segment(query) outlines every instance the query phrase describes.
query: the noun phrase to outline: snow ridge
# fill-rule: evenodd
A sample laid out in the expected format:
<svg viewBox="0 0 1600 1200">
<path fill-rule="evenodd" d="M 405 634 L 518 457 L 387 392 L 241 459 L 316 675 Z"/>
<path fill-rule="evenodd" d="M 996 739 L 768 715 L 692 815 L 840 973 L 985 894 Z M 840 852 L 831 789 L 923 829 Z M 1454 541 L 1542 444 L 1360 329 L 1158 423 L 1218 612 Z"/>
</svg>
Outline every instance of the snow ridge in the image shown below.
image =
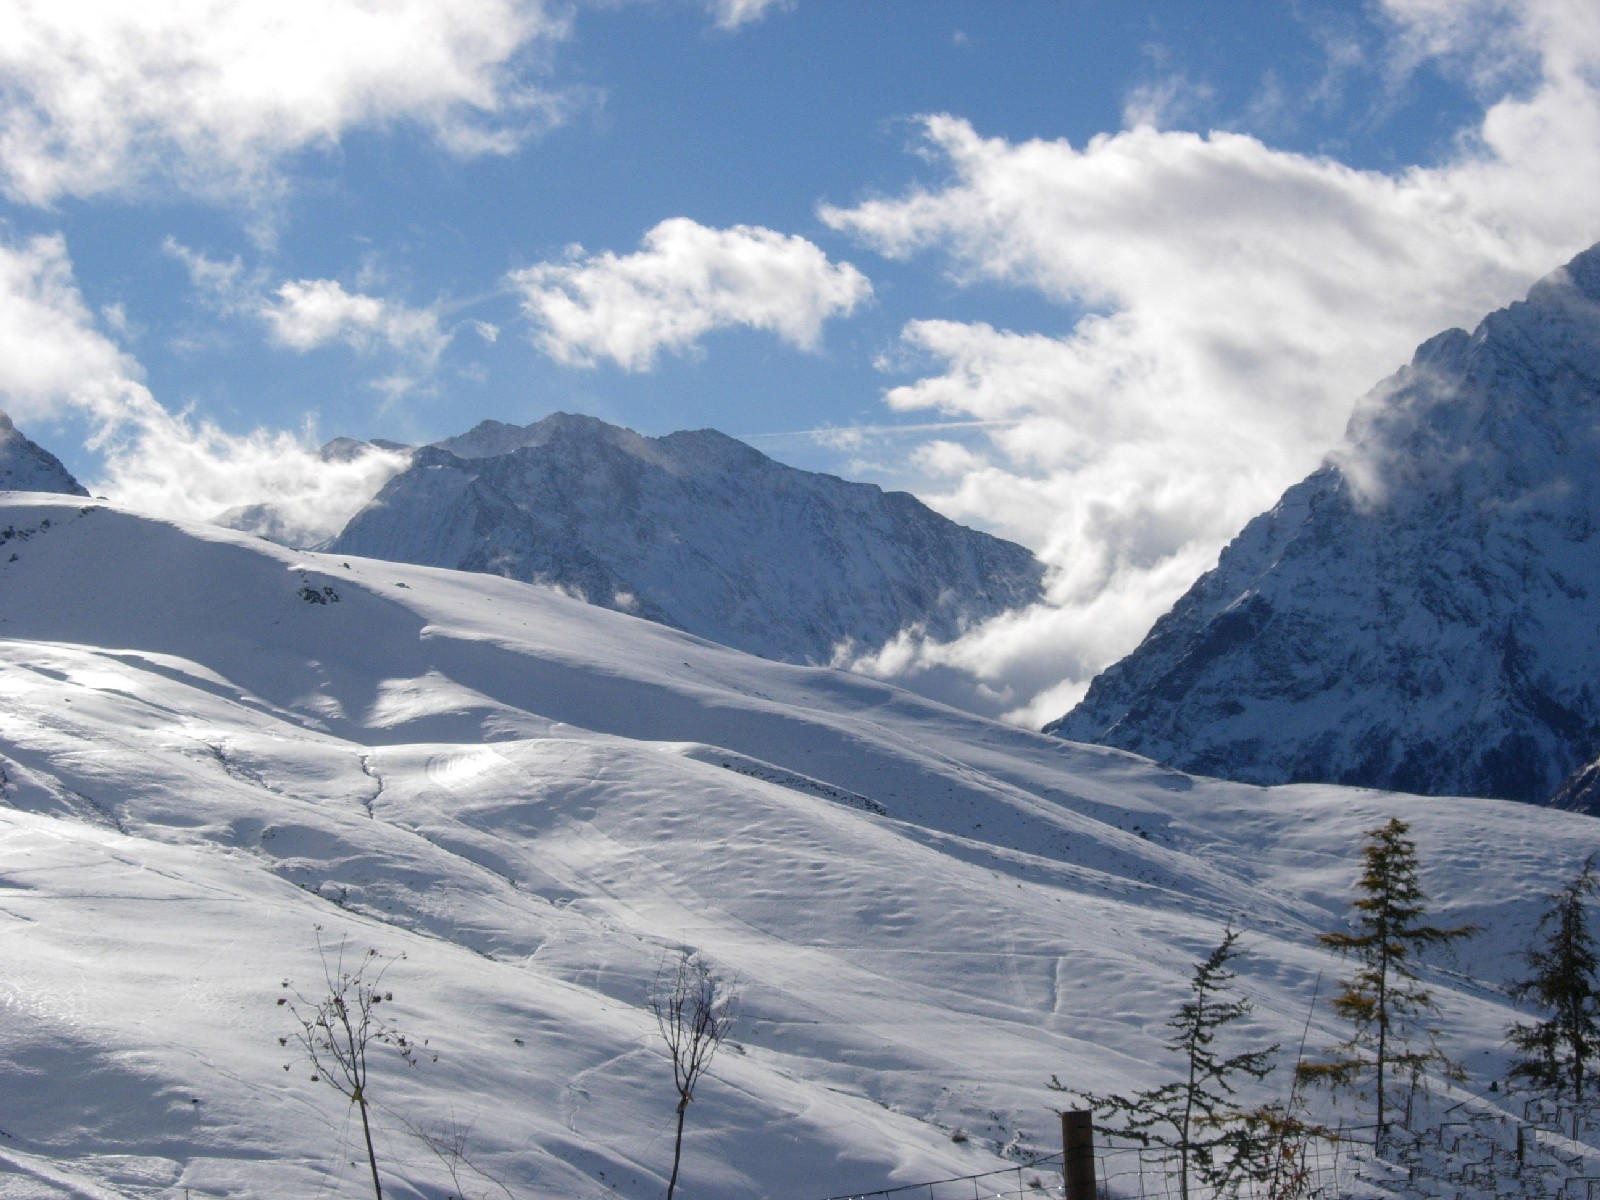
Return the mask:
<svg viewBox="0 0 1600 1200">
<path fill-rule="evenodd" d="M 875 649 L 913 625 L 940 637 L 1041 597 L 1043 567 L 1023 547 L 956 525 L 908 495 L 788 467 L 719 432 L 703 430 L 652 438 L 584 416 L 555 414 L 524 429 L 489 420 L 465 434 L 417 451 L 408 470 L 393 479 L 326 549 L 332 552 L 489 573 L 555 586 L 592 603 L 640 616 L 757 654 L 790 662 L 829 663 L 841 645 Z"/>
<path fill-rule="evenodd" d="M 1525 301 L 1488 316 L 1472 334 L 1451 330 L 1422 345 L 1411 363 L 1358 404 L 1341 451 L 1245 529 L 1131 655 L 1099 675 L 1079 705 L 1046 729 L 1062 737 L 1123 747 L 1185 770 L 1256 783 L 1326 781 L 1439 795 L 1468 794 L 1542 802 L 1600 746 L 1600 625 L 1593 617 L 1600 586 L 1600 246 L 1536 284 Z"/>
</svg>

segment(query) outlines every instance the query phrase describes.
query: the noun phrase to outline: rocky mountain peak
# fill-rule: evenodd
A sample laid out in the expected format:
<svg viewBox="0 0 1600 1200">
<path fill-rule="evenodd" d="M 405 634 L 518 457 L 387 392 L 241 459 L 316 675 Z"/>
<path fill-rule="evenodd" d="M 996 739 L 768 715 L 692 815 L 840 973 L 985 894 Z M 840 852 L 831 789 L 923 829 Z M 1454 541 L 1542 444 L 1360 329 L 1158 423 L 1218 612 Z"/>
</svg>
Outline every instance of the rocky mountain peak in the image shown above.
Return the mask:
<svg viewBox="0 0 1600 1200">
<path fill-rule="evenodd" d="M 1597 247 L 1535 285 L 1524 300 L 1486 318 L 1474 332 L 1448 331 L 1422 344 L 1412 362 L 1357 405 L 1345 442 L 1328 462 L 1251 523 L 1130 656 L 1101 674 L 1078 707 L 1047 728 L 1063 737 L 1118 745 L 1184 769 L 1251 782 L 1328 781 L 1435 794 L 1472 794 L 1541 801 L 1600 748 L 1600 624 L 1594 616 L 1600 573 L 1600 257 Z"/>
<path fill-rule="evenodd" d="M 913 625 L 941 637 L 1042 596 L 1043 567 L 1027 550 L 942 518 L 908 495 L 785 466 L 714 429 L 650 437 L 590 417 L 557 413 L 525 428 L 486 421 L 465 434 L 422 449 L 327 548 L 336 552 L 486 572 L 557 586 L 573 594 L 770 658 L 826 663 L 840 647 L 877 648 Z"/>
<path fill-rule="evenodd" d="M 88 492 L 53 454 L 36 444 L 19 431 L 7 414 L 0 412 L 0 490 L 45 492 L 87 496 Z"/>
</svg>

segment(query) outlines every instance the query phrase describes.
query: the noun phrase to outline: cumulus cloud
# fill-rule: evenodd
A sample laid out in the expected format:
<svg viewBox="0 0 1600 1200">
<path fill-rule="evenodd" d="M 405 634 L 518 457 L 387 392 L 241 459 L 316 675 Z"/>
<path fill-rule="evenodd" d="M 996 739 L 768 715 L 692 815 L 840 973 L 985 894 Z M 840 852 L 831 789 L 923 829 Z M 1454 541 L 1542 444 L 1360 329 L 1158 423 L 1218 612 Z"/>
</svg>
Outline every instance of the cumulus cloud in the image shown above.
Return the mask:
<svg viewBox="0 0 1600 1200">
<path fill-rule="evenodd" d="M 646 233 L 640 250 L 624 257 L 608 252 L 588 256 L 575 247 L 569 262 L 540 264 L 511 273 L 510 281 L 522 294 L 522 309 L 534 326 L 536 343 L 555 360 L 574 366 L 592 366 L 607 358 L 629 371 L 651 370 L 661 351 L 685 352 L 697 348 L 700 338 L 713 330 L 738 326 L 766 330 L 801 348 L 816 348 L 825 319 L 848 314 L 873 294 L 867 278 L 849 263 L 831 264 L 822 250 L 803 238 L 748 225 L 714 230 L 684 217 L 665 220 Z"/>
<path fill-rule="evenodd" d="M 93 431 L 90 446 L 104 456 L 103 477 L 86 482 L 91 490 L 159 515 L 206 520 L 232 509 L 263 504 L 274 507 L 279 527 L 289 539 L 307 545 L 335 533 L 405 461 L 405 456 L 377 450 L 330 463 L 319 457 L 308 430 L 298 436 L 282 432 L 227 433 L 215 424 L 168 412 L 144 385 L 140 365 L 100 331 L 76 284 L 63 238 L 38 237 L 16 246 L 0 242 L 0 404 L 20 423 L 82 417 Z"/>
<path fill-rule="evenodd" d="M 307 147 L 331 145 L 352 127 L 406 122 L 423 128 L 448 149 L 462 154 L 507 153 L 530 131 L 557 120 L 562 101 L 527 84 L 520 66 L 531 51 L 565 34 L 541 0 L 397 0 L 377 6 L 362 0 L 279 0 L 271 4 L 228 3 L 223 0 L 166 0 L 159 4 L 131 4 L 118 0 L 23 0 L 0 8 L 0 179 L 10 197 L 36 206 L 170 179 L 192 191 L 240 196 L 269 191 L 275 162 Z"/>
<path fill-rule="evenodd" d="M 1062 305 L 1062 329 L 1021 333 L 965 322 L 922 318 L 903 327 L 902 350 L 922 359 L 924 376 L 885 393 L 891 408 L 998 421 L 978 453 L 927 447 L 919 462 L 934 484 L 924 496 L 947 514 L 1000 530 L 1033 546 L 1055 567 L 1049 606 L 984 627 L 951 647 L 908 640 L 860 666 L 884 674 L 946 673 L 974 699 L 1030 723 L 1060 715 L 1100 667 L 1128 650 L 1249 517 L 1264 509 L 1336 444 L 1356 398 L 1406 360 L 1415 344 L 1446 326 L 1470 325 L 1600 235 L 1593 197 L 1600 186 L 1600 10 L 1578 0 L 1455 3 L 1391 0 L 1387 9 L 1399 55 L 1445 57 L 1479 88 L 1499 87 L 1449 162 L 1386 174 L 1274 149 L 1246 134 L 1163 131 L 1144 124 L 1075 147 L 1064 141 L 987 139 L 958 117 L 932 116 L 922 123 L 930 156 L 949 170 L 943 183 L 821 214 L 826 222 L 891 257 L 938 253 L 958 280 L 1004 283 L 1037 292 Z"/>
<path fill-rule="evenodd" d="M 359 293 L 347 293 L 337 280 L 293 280 L 280 285 L 272 298 L 259 309 L 276 343 L 303 352 L 340 340 L 361 350 L 380 343 L 433 364 L 451 339 L 441 328 L 437 310 L 411 308 L 399 303 Z"/>
<path fill-rule="evenodd" d="M 347 291 L 339 281 L 328 279 L 301 279 L 282 282 L 273 288 L 262 270 L 247 271 L 238 257 L 222 262 L 167 238 L 163 248 L 184 264 L 192 283 L 218 315 L 247 318 L 263 324 L 273 344 L 302 353 L 338 342 L 361 352 L 392 351 L 406 368 L 374 381 L 375 388 L 395 394 L 403 393 L 436 369 L 441 356 L 453 338 L 453 332 L 443 328 L 440 306 L 416 308 L 397 300 Z M 480 320 L 471 324 L 486 341 L 493 341 L 499 330 Z"/>
</svg>

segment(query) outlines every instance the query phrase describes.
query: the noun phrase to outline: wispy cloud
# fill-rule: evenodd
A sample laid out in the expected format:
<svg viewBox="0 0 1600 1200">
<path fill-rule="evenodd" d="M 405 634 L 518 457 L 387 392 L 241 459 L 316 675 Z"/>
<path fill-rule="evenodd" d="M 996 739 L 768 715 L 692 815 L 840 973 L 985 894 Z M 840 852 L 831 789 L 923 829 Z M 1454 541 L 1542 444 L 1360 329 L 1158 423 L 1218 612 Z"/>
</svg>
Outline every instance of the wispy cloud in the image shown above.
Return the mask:
<svg viewBox="0 0 1600 1200">
<path fill-rule="evenodd" d="M 1017 333 L 974 322 L 921 318 L 902 329 L 904 351 L 921 357 L 923 376 L 886 391 L 893 409 L 1001 421 L 982 451 L 928 457 L 936 507 L 1028 542 L 1055 566 L 1050 606 L 985 627 L 951 648 L 908 642 L 862 667 L 885 673 L 963 669 L 988 696 L 1008 696 L 1012 716 L 1032 721 L 1056 715 L 1101 665 L 1127 650 L 1239 528 L 1336 444 L 1356 397 L 1405 361 L 1420 340 L 1513 299 L 1533 279 L 1600 237 L 1600 75 L 1600 8 L 1561 0 L 1440 4 L 1432 0 L 1392 0 L 1387 9 L 1400 55 L 1441 55 L 1491 93 L 1480 127 L 1466 132 L 1452 161 L 1389 175 L 1275 150 L 1248 135 L 1131 129 L 1074 147 L 1063 141 L 987 139 L 955 116 L 925 119 L 926 151 L 950 173 L 940 185 L 821 213 L 828 223 L 889 256 L 941 255 L 957 280 L 998 282 L 1034 291 L 1062 305 L 1063 330 Z M 1513 61 L 1537 68 L 1531 86 L 1505 64 Z"/>
<path fill-rule="evenodd" d="M 830 425 L 800 430 L 767 432 L 737 435 L 742 440 L 753 443 L 780 440 L 802 442 L 837 450 L 858 450 L 872 442 L 903 438 L 924 438 L 928 433 L 951 432 L 959 430 L 984 430 L 1013 425 L 1015 421 L 958 420 L 900 424 L 868 424 Z"/>
<path fill-rule="evenodd" d="M 714 330 L 741 326 L 768 331 L 799 348 L 816 348 L 827 318 L 848 314 L 872 295 L 871 284 L 850 263 L 831 264 L 822 250 L 806 239 L 748 225 L 714 230 L 683 217 L 663 221 L 645 234 L 640 251 L 620 256 L 609 251 L 590 255 L 575 247 L 568 262 L 540 264 L 511 273 L 510 281 L 522 295 L 523 311 L 534 326 L 536 343 L 554 359 L 571 366 L 594 366 L 604 358 L 629 371 L 651 370 L 662 351 L 681 353 L 697 349 L 701 337 Z"/>
<path fill-rule="evenodd" d="M 718 28 L 733 30 L 762 19 L 771 11 L 793 8 L 796 0 L 705 0 L 707 10 L 713 17 Z"/>
<path fill-rule="evenodd" d="M 24 422 L 57 415 L 64 407 L 85 413 L 105 428 L 150 403 L 137 363 L 100 332 L 77 286 L 64 239 L 60 235 L 34 238 L 18 244 L 0 243 L 0 396 L 12 417 Z"/>
</svg>

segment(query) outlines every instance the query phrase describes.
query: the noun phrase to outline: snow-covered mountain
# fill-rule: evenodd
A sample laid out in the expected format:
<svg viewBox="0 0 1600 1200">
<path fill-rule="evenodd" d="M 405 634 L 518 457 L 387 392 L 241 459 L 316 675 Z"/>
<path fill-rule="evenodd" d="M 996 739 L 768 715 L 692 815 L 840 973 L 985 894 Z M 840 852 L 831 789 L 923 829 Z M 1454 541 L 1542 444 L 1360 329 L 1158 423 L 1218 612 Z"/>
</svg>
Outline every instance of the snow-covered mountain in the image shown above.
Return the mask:
<svg viewBox="0 0 1600 1200">
<path fill-rule="evenodd" d="M 73 477 L 56 457 L 23 435 L 4 412 L 0 412 L 0 491 L 24 491 L 47 492 L 84 496 L 88 494 L 85 488 Z"/>
<path fill-rule="evenodd" d="M 1600 750 L 1600 262 L 1599 246 L 1537 284 L 1524 301 L 1487 317 L 1473 334 L 1452 329 L 1421 346 L 1412 362 L 1359 405 L 1341 452 L 1250 524 L 1135 651 L 1096 679 L 1081 704 L 1047 729 L 1064 737 L 1123 747 L 1186 770 L 1260 783 L 1316 780 L 1423 792 L 1547 800 L 1567 775 Z"/>
<path fill-rule="evenodd" d="M 829 662 L 841 644 L 876 649 L 910 626 L 923 626 L 936 637 L 952 637 L 966 625 L 1039 599 L 1044 568 L 1026 549 L 943 519 L 909 495 L 781 465 L 742 443 L 709 429 L 652 439 L 589 417 L 557 414 L 524 428 L 488 421 L 459 437 L 417 451 L 412 461 L 326 548 L 331 552 L 475 571 L 550 584 L 602 606 L 628 612 L 770 658 L 794 662 Z"/>
<path fill-rule="evenodd" d="M 387 1194 L 412 1200 L 507 1194 L 468 1171 L 464 1194 L 406 1125 L 456 1144 L 520 1200 L 659 1197 L 670 1165 L 675 1093 L 647 1000 L 661 962 L 691 947 L 743 996 L 735 1036 L 693 1098 L 680 1188 L 698 1200 L 827 1196 L 1009 1168 L 982 1186 L 1015 1195 L 1060 1176 L 1014 1170 L 1019 1157 L 1057 1145 L 1053 1073 L 1077 1088 L 1119 1090 L 1172 1078 L 1164 1023 L 1228 921 L 1244 931 L 1239 987 L 1258 1004 L 1248 1036 L 1296 1045 L 1319 974 L 1339 970 L 1315 942 L 1347 913 L 1360 834 L 1396 814 L 1411 822 L 1438 920 L 1484 925 L 1453 971 L 1429 970 L 1448 1050 L 1469 1065 L 1478 1095 L 1449 1091 L 1457 1113 L 1515 1126 L 1523 1099 L 1484 1089 L 1504 1074 L 1505 983 L 1550 887 L 1600 846 L 1600 821 L 1497 801 L 1445 801 L 1325 786 L 1270 789 L 1191 778 L 1129 755 L 990 723 L 842 671 L 777 664 L 507 579 L 287 549 L 211 526 L 155 521 L 106 504 L 15 494 L 0 499 L 15 555 L 0 567 L 0 1197 L 292 1199 L 363 1192 L 359 1136 L 346 1103 L 296 1062 L 281 982 L 315 995 L 322 980 L 315 940 L 390 957 L 388 1019 L 429 1046 L 415 1070 L 379 1055 L 371 1082 Z M 1600 1174 L 1600 1152 L 1562 1140 L 1568 1175 Z M 1315 1010 L 1312 1046 L 1341 1035 Z"/>
</svg>

